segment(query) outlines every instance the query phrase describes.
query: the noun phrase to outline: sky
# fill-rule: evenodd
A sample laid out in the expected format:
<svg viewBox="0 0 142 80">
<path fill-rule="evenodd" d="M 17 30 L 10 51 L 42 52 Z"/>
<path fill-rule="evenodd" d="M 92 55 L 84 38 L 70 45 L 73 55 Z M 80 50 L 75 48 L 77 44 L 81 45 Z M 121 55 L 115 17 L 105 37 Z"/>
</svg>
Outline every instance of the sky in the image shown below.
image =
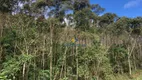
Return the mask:
<svg viewBox="0 0 142 80">
<path fill-rule="evenodd" d="M 134 17 L 141 16 L 142 18 L 142 0 L 90 0 L 90 3 L 93 4 L 98 4 L 102 7 L 105 8 L 105 12 L 103 13 L 112 12 L 110 13 L 115 13 L 119 16 L 121 17 L 124 16 L 132 18 L 136 18 Z"/>
</svg>

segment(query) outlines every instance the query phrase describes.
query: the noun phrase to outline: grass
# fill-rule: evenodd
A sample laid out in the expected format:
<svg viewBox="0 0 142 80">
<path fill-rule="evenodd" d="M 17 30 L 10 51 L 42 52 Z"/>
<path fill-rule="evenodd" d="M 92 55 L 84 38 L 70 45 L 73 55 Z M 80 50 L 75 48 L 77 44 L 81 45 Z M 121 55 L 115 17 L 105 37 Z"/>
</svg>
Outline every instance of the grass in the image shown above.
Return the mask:
<svg viewBox="0 0 142 80">
<path fill-rule="evenodd" d="M 128 76 L 128 74 L 122 74 L 124 75 L 120 74 L 122 75 L 118 74 L 116 75 L 118 76 L 112 76 L 111 79 L 114 80 L 142 80 L 142 70 L 138 70 L 138 71 L 133 72 L 131 76 Z M 139 74 L 139 75 L 136 74 L 140 73 Z"/>
</svg>

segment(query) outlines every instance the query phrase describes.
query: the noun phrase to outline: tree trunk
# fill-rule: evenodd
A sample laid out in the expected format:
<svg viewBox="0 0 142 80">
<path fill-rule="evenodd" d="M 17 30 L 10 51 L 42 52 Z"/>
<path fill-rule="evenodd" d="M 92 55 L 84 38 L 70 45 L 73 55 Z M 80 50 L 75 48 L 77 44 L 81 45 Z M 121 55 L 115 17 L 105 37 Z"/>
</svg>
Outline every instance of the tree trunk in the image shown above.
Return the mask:
<svg viewBox="0 0 142 80">
<path fill-rule="evenodd" d="M 129 71 L 129 75 L 131 75 L 132 74 L 131 67 L 130 57 L 128 57 L 128 61 Z"/>
<path fill-rule="evenodd" d="M 132 73 L 131 67 L 132 69 L 131 63 L 131 59 L 130 59 L 133 51 L 135 47 L 136 43 L 136 40 L 134 40 L 134 42 L 132 46 L 132 47 L 131 51 L 128 45 L 128 61 L 129 71 L 129 75 L 133 74 Z M 132 42 L 131 41 L 131 43 L 132 43 Z"/>
<path fill-rule="evenodd" d="M 26 63 L 24 63 L 23 66 L 23 73 L 22 74 L 23 80 L 25 80 L 25 73 L 26 67 Z"/>
<path fill-rule="evenodd" d="M 76 80 L 78 80 L 78 65 L 79 67 L 78 60 L 78 47 L 76 45 Z"/>
<path fill-rule="evenodd" d="M 65 64 L 64 62 L 65 66 L 65 70 L 64 77 L 66 77 L 67 73 L 66 74 L 67 69 L 66 60 L 67 48 L 66 46 L 65 53 L 64 57 L 66 58 L 64 58 Z"/>
<path fill-rule="evenodd" d="M 50 80 L 52 80 L 52 68 L 53 56 L 53 27 L 51 23 L 50 30 Z"/>
<path fill-rule="evenodd" d="M 7 14 L 3 13 L 1 14 L 0 12 L 0 40 L 3 36 L 3 32 L 5 23 L 6 15 Z M 2 60 L 2 54 L 3 50 L 2 45 L 0 45 L 0 63 Z M 1 69 L 1 63 L 0 65 L 0 71 Z"/>
<path fill-rule="evenodd" d="M 42 60 L 42 65 L 44 71 L 45 63 L 45 46 L 46 48 L 45 44 L 46 36 L 44 35 L 43 43 L 43 47 Z"/>
</svg>

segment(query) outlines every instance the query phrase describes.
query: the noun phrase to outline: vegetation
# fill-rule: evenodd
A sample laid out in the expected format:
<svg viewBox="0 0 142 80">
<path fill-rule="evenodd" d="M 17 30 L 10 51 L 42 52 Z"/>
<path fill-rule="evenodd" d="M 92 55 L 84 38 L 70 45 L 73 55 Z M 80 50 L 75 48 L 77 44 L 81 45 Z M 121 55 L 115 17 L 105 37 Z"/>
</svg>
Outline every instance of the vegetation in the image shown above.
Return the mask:
<svg viewBox="0 0 142 80">
<path fill-rule="evenodd" d="M 130 18 L 124 17 L 120 17 L 113 13 L 106 13 L 101 16 L 99 16 L 105 9 L 98 4 L 90 4 L 88 0 L 37 0 L 35 1 L 31 0 L 0 0 L 0 63 L 0 80 L 138 80 L 142 79 L 141 73 L 142 65 L 142 42 L 141 44 L 142 36 L 142 17 Z M 19 4 L 23 5 L 22 8 Z"/>
</svg>

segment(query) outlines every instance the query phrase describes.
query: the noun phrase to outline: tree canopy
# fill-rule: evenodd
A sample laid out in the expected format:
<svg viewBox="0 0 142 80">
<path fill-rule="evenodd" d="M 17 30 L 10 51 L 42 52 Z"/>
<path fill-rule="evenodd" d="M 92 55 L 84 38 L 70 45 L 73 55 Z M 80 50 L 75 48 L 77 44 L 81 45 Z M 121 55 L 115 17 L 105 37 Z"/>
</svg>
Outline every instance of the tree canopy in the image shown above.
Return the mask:
<svg viewBox="0 0 142 80">
<path fill-rule="evenodd" d="M 0 80 L 130 80 L 137 79 L 141 78 L 142 60 L 142 41 L 142 17 L 129 18 L 127 17 L 121 17 L 114 13 L 105 12 L 105 8 L 102 7 L 98 4 L 91 4 L 89 0 L 0 0 Z"/>
</svg>

